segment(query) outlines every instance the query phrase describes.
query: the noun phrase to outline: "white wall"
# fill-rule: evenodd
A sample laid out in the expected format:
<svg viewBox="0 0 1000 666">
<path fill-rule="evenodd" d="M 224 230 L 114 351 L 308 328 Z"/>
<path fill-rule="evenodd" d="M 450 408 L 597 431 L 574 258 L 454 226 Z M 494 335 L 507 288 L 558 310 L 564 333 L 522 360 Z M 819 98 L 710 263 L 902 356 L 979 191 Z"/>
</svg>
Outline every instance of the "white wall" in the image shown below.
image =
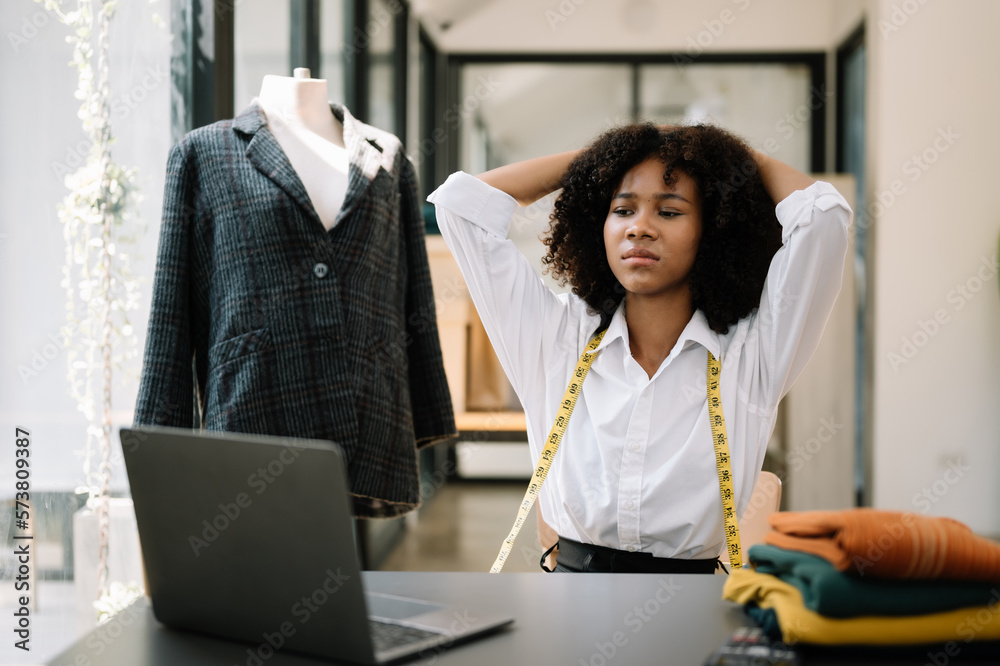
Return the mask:
<svg viewBox="0 0 1000 666">
<path fill-rule="evenodd" d="M 876 0 L 870 4 L 867 39 L 870 61 L 869 106 L 870 193 L 880 194 L 886 205 L 874 222 L 874 344 L 873 493 L 874 505 L 956 517 L 980 532 L 1000 534 L 1000 487 L 995 483 L 1000 465 L 1000 311 L 995 263 L 989 269 L 984 262 L 996 261 L 1000 212 L 995 185 L 1000 137 L 995 110 L 1000 101 L 1000 81 L 994 72 L 1000 53 L 995 31 L 1000 22 L 1000 3 L 984 0 L 955 2 Z M 932 163 L 924 171 L 911 160 L 926 152 Z M 955 286 L 968 285 L 970 299 L 960 294 Z M 933 321 L 936 312 L 945 323 L 935 325 L 921 322 Z M 948 471 L 950 463 L 959 461 L 960 471 Z M 911 15 L 901 12 L 903 4 L 916 11 Z M 901 194 L 891 194 L 894 182 Z"/>
</svg>

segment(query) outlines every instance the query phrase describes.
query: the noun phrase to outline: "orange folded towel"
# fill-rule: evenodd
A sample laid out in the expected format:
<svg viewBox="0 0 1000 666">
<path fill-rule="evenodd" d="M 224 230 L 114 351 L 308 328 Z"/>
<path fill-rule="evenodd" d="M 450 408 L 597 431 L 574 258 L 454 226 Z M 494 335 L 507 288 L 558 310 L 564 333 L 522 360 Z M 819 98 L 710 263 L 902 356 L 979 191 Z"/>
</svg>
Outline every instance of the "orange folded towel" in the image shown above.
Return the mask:
<svg viewBox="0 0 1000 666">
<path fill-rule="evenodd" d="M 966 525 L 950 518 L 931 517 L 908 513 L 861 508 L 838 511 L 782 512 L 773 514 L 768 518 L 773 530 L 764 537 L 766 543 L 777 547 L 809 553 L 825 558 L 841 571 L 853 570 L 856 574 L 892 578 L 947 579 L 958 580 L 1000 581 L 1000 544 L 975 535 Z"/>
</svg>

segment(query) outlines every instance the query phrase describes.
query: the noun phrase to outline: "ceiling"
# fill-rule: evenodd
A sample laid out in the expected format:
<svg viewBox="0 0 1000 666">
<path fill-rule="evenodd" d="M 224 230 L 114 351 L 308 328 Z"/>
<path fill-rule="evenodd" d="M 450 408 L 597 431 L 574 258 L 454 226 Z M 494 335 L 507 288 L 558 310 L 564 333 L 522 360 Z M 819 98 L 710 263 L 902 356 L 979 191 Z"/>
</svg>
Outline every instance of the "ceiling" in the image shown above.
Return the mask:
<svg viewBox="0 0 1000 666">
<path fill-rule="evenodd" d="M 411 7 L 413 14 L 421 20 L 427 28 L 435 34 L 446 31 L 451 27 L 477 13 L 487 6 L 500 2 L 502 0 L 412 0 Z"/>
</svg>

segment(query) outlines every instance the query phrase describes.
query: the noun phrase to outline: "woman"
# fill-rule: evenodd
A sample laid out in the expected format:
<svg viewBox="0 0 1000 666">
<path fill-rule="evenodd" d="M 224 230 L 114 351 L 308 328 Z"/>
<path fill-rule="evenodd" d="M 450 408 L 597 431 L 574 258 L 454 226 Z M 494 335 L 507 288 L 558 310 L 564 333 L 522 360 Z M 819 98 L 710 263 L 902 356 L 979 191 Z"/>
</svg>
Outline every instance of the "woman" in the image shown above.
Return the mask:
<svg viewBox="0 0 1000 666">
<path fill-rule="evenodd" d="M 835 189 L 751 148 L 726 131 L 708 125 L 667 127 L 638 124 L 609 130 L 586 149 L 515 163 L 472 177 L 459 171 L 428 198 L 436 205 L 439 226 L 468 283 L 471 295 L 501 362 L 524 407 L 532 456 L 537 459 L 582 351 L 598 330 L 606 330 L 539 498 L 540 513 L 559 535 L 559 571 L 610 571 L 713 572 L 724 544 L 723 509 L 706 396 L 707 354 L 721 361 L 721 401 L 728 437 L 736 515 L 742 515 L 760 471 L 779 403 L 814 351 L 840 288 L 851 210 Z M 561 187 L 546 237 L 546 267 L 573 292 L 559 295 L 550 291 L 505 235 L 517 205 L 527 205 Z"/>
</svg>

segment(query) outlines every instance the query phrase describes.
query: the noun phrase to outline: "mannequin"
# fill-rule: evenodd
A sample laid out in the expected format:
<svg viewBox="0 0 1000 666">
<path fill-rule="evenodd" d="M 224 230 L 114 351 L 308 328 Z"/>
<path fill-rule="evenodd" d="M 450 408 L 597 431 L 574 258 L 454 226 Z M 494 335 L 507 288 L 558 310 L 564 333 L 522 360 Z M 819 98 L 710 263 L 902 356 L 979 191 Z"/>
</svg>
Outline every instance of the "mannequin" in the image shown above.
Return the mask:
<svg viewBox="0 0 1000 666">
<path fill-rule="evenodd" d="M 344 138 L 343 124 L 332 114 L 328 100 L 327 82 L 323 79 L 311 79 L 309 68 L 295 68 L 293 78 L 270 75 L 264 77 L 258 100 L 266 115 L 269 128 L 301 180 L 324 227 L 329 231 L 335 224 L 344 202 L 348 186 L 349 159 Z"/>
<path fill-rule="evenodd" d="M 259 96 L 234 118 L 194 129 L 171 149 L 167 164 L 162 223 L 142 376 L 136 404 L 135 424 L 329 440 L 339 443 L 348 465 L 354 513 L 360 517 L 390 518 L 416 509 L 421 501 L 417 449 L 458 434 L 442 358 L 415 171 L 397 136 L 356 120 L 344 106 L 328 102 L 326 81 L 308 78 L 308 70 L 299 70 L 295 78 L 266 76 Z"/>
</svg>

